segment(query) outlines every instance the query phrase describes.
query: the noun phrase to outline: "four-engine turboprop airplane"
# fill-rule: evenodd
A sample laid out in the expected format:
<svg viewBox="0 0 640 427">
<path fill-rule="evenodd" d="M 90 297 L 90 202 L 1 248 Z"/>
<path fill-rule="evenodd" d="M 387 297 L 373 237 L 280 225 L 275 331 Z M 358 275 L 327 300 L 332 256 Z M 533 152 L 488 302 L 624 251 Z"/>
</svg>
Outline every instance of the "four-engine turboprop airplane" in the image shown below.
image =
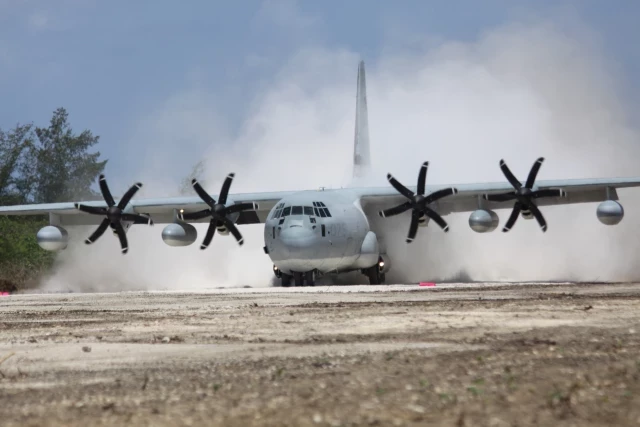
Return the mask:
<svg viewBox="0 0 640 427">
<path fill-rule="evenodd" d="M 36 215 L 49 214 L 51 224 L 38 231 L 36 238 L 42 249 L 56 251 L 68 247 L 68 233 L 64 226 L 99 225 L 86 240 L 87 245 L 93 243 L 110 227 L 119 239 L 123 253 L 128 252 L 127 231 L 132 224 L 168 223 L 162 232 L 162 240 L 169 246 L 188 246 L 197 239 L 197 231 L 190 223 L 210 222 L 201 245 L 202 250 L 209 246 L 215 233 L 232 236 L 242 245 L 243 239 L 236 225 L 264 223 L 264 251 L 272 260 L 274 273 L 285 286 L 313 285 L 316 277 L 323 274 L 362 271 L 373 285 L 382 283 L 391 266 L 392 254 L 388 254 L 381 236 L 385 226 L 384 219 L 374 222 L 378 214 L 384 218 L 411 211 L 407 243 L 413 241 L 419 229 L 431 220 L 445 232 L 450 228 L 442 217 L 455 212 L 470 212 L 469 227 L 480 234 L 497 229 L 499 219 L 494 210 L 512 207 L 511 214 L 503 228 L 505 232 L 512 228 L 519 216 L 528 219 L 535 218 L 544 233 L 548 227 L 539 206 L 599 202 L 595 216 L 605 225 L 617 225 L 625 214 L 615 189 L 640 186 L 640 178 L 617 178 L 541 181 L 535 181 L 544 159 L 539 157 L 534 163 L 525 182 L 518 181 L 502 159 L 499 164 L 507 183 L 479 183 L 435 188 L 425 185 L 428 166 L 426 161 L 420 168 L 416 187 L 406 187 L 389 174 L 387 178 L 391 186 L 383 188 L 348 188 L 329 190 L 235 194 L 229 192 L 234 176 L 233 172 L 227 176 L 218 195 L 210 195 L 195 179 L 191 184 L 199 197 L 186 197 L 132 200 L 142 183 L 135 183 L 116 204 L 103 175 L 98 182 L 105 202 L 36 204 L 0 207 L 0 215 Z M 354 177 L 364 176 L 370 168 L 370 158 L 364 62 L 358 68 L 354 154 Z"/>
</svg>

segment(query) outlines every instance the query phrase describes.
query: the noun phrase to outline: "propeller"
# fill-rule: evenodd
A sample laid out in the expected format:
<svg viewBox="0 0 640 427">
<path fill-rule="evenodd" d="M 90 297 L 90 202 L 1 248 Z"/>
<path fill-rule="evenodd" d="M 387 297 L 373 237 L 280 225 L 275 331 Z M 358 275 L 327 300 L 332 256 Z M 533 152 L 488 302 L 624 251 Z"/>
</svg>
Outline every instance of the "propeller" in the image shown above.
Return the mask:
<svg viewBox="0 0 640 427">
<path fill-rule="evenodd" d="M 225 206 L 230 187 L 235 175 L 234 173 L 230 173 L 223 183 L 217 202 L 206 192 L 196 179 L 192 179 L 192 186 L 201 199 L 209 206 L 209 209 L 196 212 L 182 214 L 182 220 L 196 220 L 211 216 L 210 224 L 204 239 L 201 245 L 201 249 L 206 249 L 209 245 L 215 233 L 216 227 L 223 224 L 231 233 L 235 238 L 240 246 L 243 244 L 243 238 L 233 222 L 227 218 L 228 215 L 245 211 L 258 209 L 258 204 L 253 202 L 249 202 L 234 204 L 230 206 Z"/>
<path fill-rule="evenodd" d="M 142 183 L 136 183 L 129 188 L 117 205 L 114 200 L 107 183 L 105 177 L 102 173 L 99 177 L 99 184 L 102 195 L 108 207 L 96 207 L 75 203 L 75 207 L 79 210 L 89 214 L 106 216 L 92 235 L 85 240 L 85 244 L 91 244 L 101 237 L 108 227 L 110 226 L 119 239 L 123 255 L 128 252 L 128 243 L 125 231 L 122 225 L 121 221 L 129 221 L 135 224 L 146 224 L 153 225 L 152 219 L 146 215 L 135 213 L 128 213 L 122 212 L 125 208 L 137 191 L 142 187 Z"/>
<path fill-rule="evenodd" d="M 564 197 L 565 193 L 562 189 L 551 189 L 533 190 L 534 183 L 541 166 L 544 161 L 544 157 L 540 157 L 534 163 L 530 171 L 524 186 L 517 179 L 510 170 L 503 159 L 500 160 L 500 168 L 510 184 L 514 187 L 515 191 L 501 194 L 485 194 L 484 198 L 489 201 L 500 202 L 515 200 L 512 212 L 502 231 L 507 232 L 513 227 L 520 213 L 531 213 L 536 219 L 542 231 L 546 232 L 547 228 L 547 224 L 545 219 L 541 212 L 534 202 L 535 199 L 546 197 Z"/>
<path fill-rule="evenodd" d="M 380 217 L 388 217 L 400 214 L 410 209 L 413 210 L 408 236 L 405 242 L 410 243 L 414 240 L 417 233 L 420 218 L 422 214 L 426 215 L 433 220 L 442 228 L 444 232 L 448 232 L 449 228 L 448 224 L 443 220 L 441 216 L 428 206 L 430 204 L 444 197 L 458 193 L 456 188 L 448 188 L 435 191 L 425 197 L 425 188 L 426 178 L 429 162 L 424 162 L 419 173 L 417 185 L 417 193 L 414 193 L 394 178 L 391 174 L 387 174 L 387 178 L 390 184 L 401 194 L 410 200 L 395 207 L 379 212 Z"/>
</svg>

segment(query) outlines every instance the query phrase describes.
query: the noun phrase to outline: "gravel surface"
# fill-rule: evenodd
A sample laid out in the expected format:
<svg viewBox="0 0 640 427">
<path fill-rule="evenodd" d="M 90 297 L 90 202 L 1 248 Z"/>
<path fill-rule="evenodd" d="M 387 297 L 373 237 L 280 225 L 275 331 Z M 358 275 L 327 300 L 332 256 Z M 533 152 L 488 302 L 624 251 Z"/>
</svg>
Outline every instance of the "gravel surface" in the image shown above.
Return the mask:
<svg viewBox="0 0 640 427">
<path fill-rule="evenodd" d="M 215 289 L 199 292 L 131 292 L 127 293 L 14 295 L 0 298 L 0 426 L 97 425 L 328 426 L 396 426 L 441 425 L 466 426 L 569 426 L 640 425 L 640 284 L 506 284 L 412 286 Z"/>
</svg>

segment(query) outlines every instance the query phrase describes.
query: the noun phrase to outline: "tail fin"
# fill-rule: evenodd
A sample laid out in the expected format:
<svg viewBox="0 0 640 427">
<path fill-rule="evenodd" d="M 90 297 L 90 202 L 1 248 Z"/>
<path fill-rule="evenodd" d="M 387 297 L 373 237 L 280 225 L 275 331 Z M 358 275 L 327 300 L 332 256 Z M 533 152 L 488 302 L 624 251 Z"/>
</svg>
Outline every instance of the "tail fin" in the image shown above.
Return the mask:
<svg viewBox="0 0 640 427">
<path fill-rule="evenodd" d="M 353 178 L 361 178 L 368 174 L 371 160 L 370 158 L 369 135 L 365 74 L 364 61 L 360 61 L 358 69 L 357 84 L 356 114 L 354 143 Z"/>
</svg>

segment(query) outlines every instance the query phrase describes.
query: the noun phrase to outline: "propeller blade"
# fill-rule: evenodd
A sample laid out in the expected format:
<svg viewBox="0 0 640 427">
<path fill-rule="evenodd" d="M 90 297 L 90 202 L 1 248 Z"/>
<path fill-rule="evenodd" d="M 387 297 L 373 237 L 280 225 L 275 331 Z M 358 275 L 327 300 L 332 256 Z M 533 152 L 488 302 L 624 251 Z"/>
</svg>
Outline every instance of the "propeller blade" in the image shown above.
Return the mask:
<svg viewBox="0 0 640 427">
<path fill-rule="evenodd" d="M 425 205 L 431 203 L 440 199 L 447 196 L 452 195 L 457 193 L 457 189 L 453 188 L 448 188 L 444 189 L 438 190 L 430 194 L 426 197 L 424 201 Z"/>
<path fill-rule="evenodd" d="M 99 207 L 96 207 L 84 205 L 77 203 L 75 203 L 75 207 L 79 210 L 86 213 L 98 215 L 106 215 L 107 213 L 107 209 Z"/>
<path fill-rule="evenodd" d="M 117 222 L 113 224 L 112 225 L 119 239 L 122 251 L 122 254 L 126 254 L 128 251 L 128 244 L 126 234 L 122 225 L 120 222 Z"/>
<path fill-rule="evenodd" d="M 390 184 L 400 193 L 411 200 L 414 197 L 414 193 L 399 182 L 389 173 L 388 175 L 387 173 L 387 178 Z"/>
<path fill-rule="evenodd" d="M 135 183 L 134 185 L 129 188 L 127 192 L 123 195 L 122 199 L 120 200 L 118 204 L 118 208 L 123 209 L 124 209 L 131 200 L 138 190 L 142 187 L 143 183 Z"/>
<path fill-rule="evenodd" d="M 385 217 L 389 217 L 403 213 L 408 210 L 411 209 L 412 205 L 411 202 L 406 202 L 402 204 L 392 208 L 386 209 L 388 210 L 379 211 L 379 215 L 384 218 Z"/>
<path fill-rule="evenodd" d="M 417 233 L 419 222 L 419 212 L 414 210 L 412 213 L 412 216 L 409 231 L 408 236 L 406 240 L 406 243 L 410 243 L 414 240 Z"/>
<path fill-rule="evenodd" d="M 232 205 L 226 208 L 226 212 L 227 214 L 231 214 L 249 210 L 254 210 L 254 211 L 258 210 L 258 204 L 253 202 L 247 202 L 245 203 L 240 203 Z"/>
<path fill-rule="evenodd" d="M 230 173 L 226 178 L 224 182 L 223 183 L 220 193 L 218 203 L 225 205 L 226 203 L 229 190 L 235 175 L 234 173 Z"/>
<path fill-rule="evenodd" d="M 521 205 L 518 201 L 514 205 L 512 212 L 507 222 L 503 228 L 502 232 L 508 232 L 513 226 L 518 218 L 519 215 L 521 210 Z"/>
<path fill-rule="evenodd" d="M 216 204 L 215 200 L 206 192 L 198 182 L 195 178 L 192 181 L 192 185 L 194 189 L 199 196 L 209 207 L 213 209 L 215 204 Z"/>
<path fill-rule="evenodd" d="M 511 184 L 511 185 L 517 189 L 521 189 L 522 185 L 513 174 L 508 167 L 503 159 L 501 159 L 500 162 L 500 167 L 503 173 L 507 179 Z"/>
<path fill-rule="evenodd" d="M 86 239 L 85 242 L 87 244 L 91 244 L 96 241 L 99 237 L 101 237 L 109 226 L 110 225 L 110 221 L 106 218 L 105 217 L 98 227 L 91 236 Z"/>
<path fill-rule="evenodd" d="M 535 204 L 531 203 L 527 206 L 539 224 L 542 231 L 546 232 L 547 228 L 547 224 L 545 219 L 543 215 L 539 209 Z"/>
<path fill-rule="evenodd" d="M 104 199 L 109 207 L 115 206 L 115 202 L 107 184 L 105 175 L 101 174 L 99 177 L 99 186 Z"/>
<path fill-rule="evenodd" d="M 135 224 L 146 224 L 153 225 L 153 222 L 150 216 L 140 214 L 130 213 L 122 213 L 120 219 L 126 221 L 130 221 L 134 223 Z"/>
<path fill-rule="evenodd" d="M 440 226 L 443 230 L 444 232 L 448 232 L 449 231 L 449 227 L 445 220 L 437 213 L 433 210 L 430 208 L 425 206 L 424 209 L 424 213 Z"/>
<path fill-rule="evenodd" d="M 207 232 L 203 241 L 200 249 L 203 250 L 207 248 L 211 242 L 212 238 L 213 238 L 216 230 L 216 224 L 217 220 L 213 217 L 210 221 L 209 228 L 208 226 Z"/>
<path fill-rule="evenodd" d="M 539 157 L 534 163 L 531 169 L 524 187 L 531 189 L 533 186 L 536 178 L 541 166 L 545 159 L 543 157 Z"/>
<path fill-rule="evenodd" d="M 243 244 L 243 238 L 239 231 L 233 222 L 231 222 L 228 218 L 224 217 L 221 218 L 222 222 L 235 238 L 240 246 L 241 245 Z"/>
<path fill-rule="evenodd" d="M 544 189 L 542 190 L 535 191 L 530 195 L 534 198 L 551 197 L 564 197 L 566 194 L 563 190 L 559 189 Z"/>
<path fill-rule="evenodd" d="M 513 200 L 517 198 L 515 192 L 509 192 L 511 193 L 495 194 L 486 194 L 482 197 L 486 200 L 496 202 L 501 202 Z"/>
<path fill-rule="evenodd" d="M 209 209 L 199 211 L 195 212 L 183 213 L 181 214 L 181 218 L 184 220 L 198 220 L 207 217 L 211 215 L 211 210 Z"/>
<path fill-rule="evenodd" d="M 426 178 L 429 162 L 427 161 L 425 162 L 424 162 L 420 170 L 418 178 L 417 187 L 417 194 L 420 195 L 425 195 Z"/>
</svg>

